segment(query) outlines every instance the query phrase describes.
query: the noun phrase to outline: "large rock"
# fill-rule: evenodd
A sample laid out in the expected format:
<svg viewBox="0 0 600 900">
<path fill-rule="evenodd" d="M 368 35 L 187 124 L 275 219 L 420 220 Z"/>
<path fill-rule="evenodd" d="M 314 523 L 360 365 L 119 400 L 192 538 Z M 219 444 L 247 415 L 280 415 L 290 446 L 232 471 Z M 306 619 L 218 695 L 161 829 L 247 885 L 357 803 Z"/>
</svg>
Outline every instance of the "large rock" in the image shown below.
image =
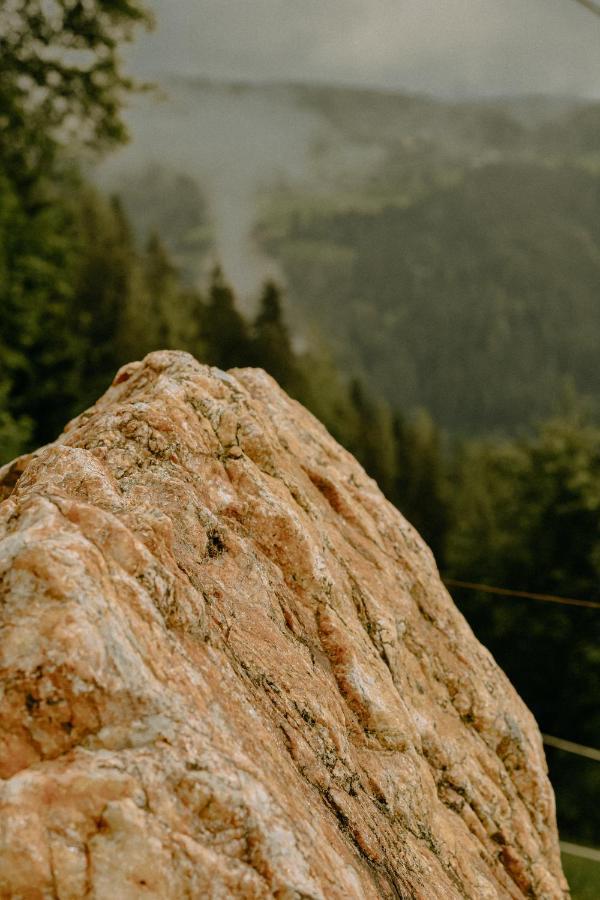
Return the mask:
<svg viewBox="0 0 600 900">
<path fill-rule="evenodd" d="M 1 657 L 0 722 L 0 896 L 6 898 L 294 898 L 558 898 L 567 894 L 559 860 L 553 801 L 538 728 L 487 651 L 477 642 L 440 582 L 433 559 L 423 541 L 319 423 L 258 369 L 226 373 L 199 365 L 187 354 L 160 352 L 122 369 L 105 397 L 69 425 L 59 441 L 0 471 L 5 499 L 0 506 Z"/>
</svg>

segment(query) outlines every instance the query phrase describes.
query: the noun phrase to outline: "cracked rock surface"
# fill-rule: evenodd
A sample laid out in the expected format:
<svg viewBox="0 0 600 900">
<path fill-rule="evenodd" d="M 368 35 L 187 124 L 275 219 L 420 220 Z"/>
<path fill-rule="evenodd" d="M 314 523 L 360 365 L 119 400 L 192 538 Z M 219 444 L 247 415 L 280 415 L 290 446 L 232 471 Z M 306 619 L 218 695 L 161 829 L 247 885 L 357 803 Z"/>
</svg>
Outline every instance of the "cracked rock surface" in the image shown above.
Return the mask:
<svg viewBox="0 0 600 900">
<path fill-rule="evenodd" d="M 132 898 L 284 898 L 420 898 L 560 898 L 568 895 L 560 867 L 554 808 L 539 732 L 532 717 L 487 651 L 478 643 L 441 583 L 431 554 L 419 536 L 325 429 L 260 370 L 222 371 L 200 365 L 188 354 L 164 351 L 125 367 L 95 406 L 70 423 L 58 441 L 0 471 L 0 897 L 117 900 Z"/>
</svg>

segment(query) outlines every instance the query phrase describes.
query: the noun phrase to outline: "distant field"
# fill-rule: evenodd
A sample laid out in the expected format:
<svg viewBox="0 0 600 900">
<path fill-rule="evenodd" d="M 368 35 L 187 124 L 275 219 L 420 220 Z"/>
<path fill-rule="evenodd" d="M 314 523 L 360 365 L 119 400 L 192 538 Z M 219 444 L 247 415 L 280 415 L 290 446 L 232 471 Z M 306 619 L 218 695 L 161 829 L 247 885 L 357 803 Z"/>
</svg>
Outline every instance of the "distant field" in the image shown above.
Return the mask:
<svg viewBox="0 0 600 900">
<path fill-rule="evenodd" d="M 573 900 L 597 900 L 600 896 L 600 862 L 595 862 L 580 858 L 564 853 L 562 856 L 563 868 L 571 890 Z"/>
</svg>

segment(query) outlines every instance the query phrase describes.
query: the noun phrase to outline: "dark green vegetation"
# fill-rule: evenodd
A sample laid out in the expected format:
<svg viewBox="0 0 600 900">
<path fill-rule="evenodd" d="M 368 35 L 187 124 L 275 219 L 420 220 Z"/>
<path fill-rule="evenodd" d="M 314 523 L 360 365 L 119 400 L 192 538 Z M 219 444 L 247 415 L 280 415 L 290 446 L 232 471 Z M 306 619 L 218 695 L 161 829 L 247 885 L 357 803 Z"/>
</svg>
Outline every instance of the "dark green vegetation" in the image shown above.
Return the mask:
<svg viewBox="0 0 600 900">
<path fill-rule="evenodd" d="M 294 221 L 285 237 L 271 243 L 277 255 L 281 254 L 294 298 L 299 296 L 321 328 L 334 333 L 341 360 L 350 367 L 349 347 L 357 370 L 379 394 L 402 407 L 425 406 L 442 426 L 466 433 L 513 429 L 552 411 L 555 400 L 569 380 L 590 396 L 597 397 L 600 389 L 597 349 L 600 342 L 598 291 L 600 284 L 600 177 L 572 167 L 545 168 L 531 162 L 511 163 L 499 162 L 463 172 L 457 184 L 439 187 L 408 206 L 387 206 L 376 212 L 348 212 Z M 313 264 L 308 261 L 316 243 L 321 249 Z M 330 302 L 321 302 L 325 290 Z"/>
<path fill-rule="evenodd" d="M 1 108 L 0 173 L 0 456 L 2 461 L 54 437 L 67 419 L 97 398 L 122 363 L 159 347 L 180 347 L 217 366 L 262 365 L 326 423 L 430 542 L 444 571 L 459 579 L 600 600 L 600 434 L 594 408 L 600 386 L 592 355 L 600 337 L 595 295 L 600 281 L 597 107 L 449 107 L 429 101 L 357 92 L 297 90 L 302 103 L 332 120 L 339 132 L 367 142 L 378 127 L 388 160 L 349 200 L 317 199 L 306 203 L 283 193 L 262 217 L 262 243 L 279 257 L 289 280 L 294 330 L 327 332 L 337 366 L 317 338 L 298 351 L 288 328 L 278 286 L 266 283 L 253 317 L 241 315 L 232 290 L 218 268 L 204 289 L 190 287 L 199 256 L 212 246 L 201 187 L 185 174 L 153 174 L 130 183 L 125 203 L 138 227 L 135 235 L 119 201 L 107 199 L 85 183 L 63 148 L 68 109 L 91 150 L 122 139 L 118 97 L 127 84 L 117 66 L 112 28 L 137 22 L 142 12 L 133 3 L 93 3 L 96 20 L 69 14 L 58 31 L 48 32 L 37 3 L 26 3 L 13 31 L 2 28 Z M 547 732 L 596 747 L 599 743 L 599 611 L 455 592 L 474 629 L 499 660 Z M 600 845 L 600 766 L 552 749 L 548 751 L 564 838 Z M 31 27 L 49 45 L 73 41 L 91 54 L 88 76 L 41 62 L 27 36 Z M 592 398 L 590 415 L 570 411 L 534 429 L 531 420 L 549 412 L 565 380 Z M 568 859 L 574 883 L 582 885 L 595 864 Z M 519 437 L 481 437 L 492 429 L 509 433 L 519 424 L 530 428 Z M 31 79 L 43 87 L 38 106 L 28 108 Z M 162 199 L 151 210 L 152 184 Z M 153 228 L 140 240 L 141 223 Z"/>
<path fill-rule="evenodd" d="M 548 119 L 523 118 L 521 107 L 435 107 L 428 112 L 430 130 L 412 126 L 412 139 L 387 144 L 387 157 L 372 186 L 369 205 L 359 193 L 340 210 L 318 207 L 262 220 L 262 240 L 283 266 L 293 304 L 321 330 L 334 336 L 333 350 L 342 367 L 365 379 L 367 385 L 402 409 L 425 406 L 441 426 L 459 433 L 511 432 L 555 411 L 556 397 L 569 383 L 594 400 L 597 413 L 600 378 L 595 355 L 600 342 L 600 104 L 556 112 Z"/>
<path fill-rule="evenodd" d="M 143 3 L 134 0 L 94 0 L 84 3 L 61 0 L 51 3 L 40 0 L 26 0 L 20 3 L 5 3 L 0 13 L 0 150 L 3 171 L 18 182 L 22 188 L 32 188 L 38 179 L 56 163 L 56 149 L 75 139 L 80 146 L 111 147 L 124 140 L 126 133 L 121 117 L 121 107 L 125 94 L 132 88 L 132 82 L 123 72 L 118 52 L 120 42 L 131 39 L 135 26 L 150 21 Z"/>
<path fill-rule="evenodd" d="M 600 863 L 576 857 L 565 853 L 562 857 L 563 868 L 570 887 L 573 900 L 597 900 L 598 896 L 600 881 L 599 867 Z"/>
<path fill-rule="evenodd" d="M 124 140 L 126 133 L 120 116 L 123 94 L 133 86 L 122 70 L 118 54 L 118 42 L 129 39 L 135 26 L 148 20 L 142 5 L 134 0 L 93 0 L 89 3 L 26 1 L 20 4 L 5 3 L 0 11 L 0 398 L 0 455 L 5 458 L 29 443 L 56 431 L 66 412 L 80 401 L 85 355 L 90 340 L 89 313 L 81 314 L 82 326 L 87 315 L 88 337 L 78 329 L 81 306 L 78 293 L 83 264 L 85 237 L 80 238 L 77 224 L 85 208 L 82 202 L 74 204 L 68 197 L 81 185 L 64 149 L 71 143 L 80 151 L 111 147 Z"/>
<path fill-rule="evenodd" d="M 471 442 L 459 453 L 452 497 L 452 519 L 446 540 L 446 569 L 453 577 L 491 584 L 600 602 L 600 428 L 587 424 L 582 415 L 575 413 L 547 423 L 531 437 L 509 442 Z M 600 610 L 484 595 L 456 589 L 453 594 L 481 641 L 489 647 L 534 713 L 543 732 L 597 747 L 600 730 Z M 600 765 L 549 747 L 547 756 L 559 802 L 559 820 L 563 839 L 592 845 L 600 843 L 598 800 L 600 793 Z"/>
</svg>

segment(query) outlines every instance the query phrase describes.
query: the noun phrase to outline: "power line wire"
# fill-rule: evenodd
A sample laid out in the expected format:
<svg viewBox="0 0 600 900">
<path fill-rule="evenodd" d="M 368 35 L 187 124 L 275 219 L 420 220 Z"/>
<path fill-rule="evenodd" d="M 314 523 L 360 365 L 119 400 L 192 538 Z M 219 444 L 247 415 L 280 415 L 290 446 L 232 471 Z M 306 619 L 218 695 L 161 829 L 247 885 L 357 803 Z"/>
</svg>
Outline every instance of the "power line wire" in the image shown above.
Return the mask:
<svg viewBox="0 0 600 900">
<path fill-rule="evenodd" d="M 442 579 L 447 586 L 456 587 L 498 595 L 516 597 L 573 606 L 600 609 L 600 602 L 564 597 L 548 594 L 530 592 L 505 588 L 500 588 L 481 583 L 475 583 L 449 578 Z"/>
<path fill-rule="evenodd" d="M 600 608 L 600 603 L 593 601 L 562 597 L 555 595 L 544 594 L 500 588 L 480 583 L 467 582 L 450 578 L 444 578 L 444 583 L 449 586 L 484 592 L 504 596 L 508 596 L 589 608 Z M 596 761 L 600 761 L 600 750 L 542 733 L 542 738 L 545 745 L 586 758 Z M 595 862 L 600 863 L 600 850 L 579 845 L 568 842 L 560 841 L 561 852 Z"/>
<path fill-rule="evenodd" d="M 596 761 L 600 761 L 600 750 L 582 745 L 546 734 L 542 734 L 544 744 L 579 756 L 588 758 Z"/>
<path fill-rule="evenodd" d="M 600 862 L 600 850 L 579 845 L 568 842 L 562 841 L 560 843 L 560 848 L 563 853 L 580 857 L 597 862 Z"/>
</svg>

